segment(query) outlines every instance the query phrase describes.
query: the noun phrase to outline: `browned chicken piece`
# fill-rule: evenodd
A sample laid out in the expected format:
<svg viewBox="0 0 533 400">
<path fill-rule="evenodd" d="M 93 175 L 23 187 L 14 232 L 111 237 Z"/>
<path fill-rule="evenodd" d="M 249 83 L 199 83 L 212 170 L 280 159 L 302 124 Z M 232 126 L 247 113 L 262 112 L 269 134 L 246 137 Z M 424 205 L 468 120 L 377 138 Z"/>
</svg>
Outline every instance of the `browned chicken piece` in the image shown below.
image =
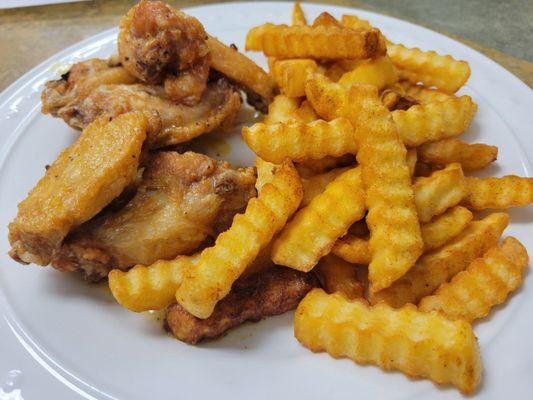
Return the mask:
<svg viewBox="0 0 533 400">
<path fill-rule="evenodd" d="M 192 105 L 199 101 L 206 86 L 209 73 L 209 49 L 206 43 L 207 35 L 201 23 L 195 18 L 175 9 L 161 1 L 149 1 L 143 0 L 133 7 L 129 11 L 121 20 L 118 41 L 119 57 L 126 70 L 144 82 L 151 84 L 159 84 L 164 82 L 165 89 L 169 97 L 174 101 Z"/>
<path fill-rule="evenodd" d="M 248 103 L 265 114 L 268 110 L 268 106 L 273 99 L 276 88 L 275 80 L 253 61 L 237 50 L 236 46 L 227 46 L 214 37 L 208 37 L 208 43 L 211 53 L 211 67 L 228 78 L 232 82 L 238 85 L 242 90 L 246 92 Z"/>
<path fill-rule="evenodd" d="M 202 101 L 194 106 L 174 103 L 168 99 L 162 87 L 142 84 L 103 84 L 92 88 L 88 95 L 83 91 L 76 90 L 77 87 L 84 85 L 84 82 L 94 80 L 87 68 L 88 75 L 71 74 L 64 79 L 48 83 L 42 97 L 43 109 L 61 118 L 74 129 L 82 129 L 95 119 L 104 114 L 114 117 L 123 113 L 131 111 L 141 111 L 146 114 L 155 130 L 159 125 L 159 131 L 151 145 L 158 147 L 177 144 L 185 142 L 204 133 L 210 132 L 232 122 L 240 107 L 241 101 L 239 92 L 223 78 L 210 83 L 202 96 Z"/>
<path fill-rule="evenodd" d="M 63 240 L 70 231 L 94 216 L 123 191 L 126 186 L 134 179 L 137 172 L 141 150 L 147 134 L 148 122 L 142 113 L 129 113 L 119 116 L 110 122 L 107 118 L 97 119 L 85 129 L 75 143 L 63 151 L 46 172 L 44 176 L 18 206 L 18 214 L 9 227 L 10 256 L 20 262 L 47 265 L 59 249 Z"/>
<path fill-rule="evenodd" d="M 111 61 L 99 59 L 88 59 L 90 60 L 80 62 L 73 65 L 68 72 L 62 75 L 61 79 L 47 82 L 41 95 L 42 103 L 42 112 L 45 114 L 51 114 L 57 117 L 60 110 L 69 104 L 78 102 L 86 97 L 99 86 L 109 84 L 131 84 L 137 82 L 136 78 L 125 70 L 122 66 Z"/>
<path fill-rule="evenodd" d="M 53 267 L 63 271 L 81 270 L 87 279 L 95 281 L 105 278 L 112 268 L 127 269 L 136 264 L 149 265 L 160 259 L 172 259 L 181 254 L 190 254 L 230 226 L 234 215 L 244 210 L 249 199 L 256 196 L 254 168 L 232 170 L 229 163 L 215 160 L 203 155 L 191 152 L 180 154 L 176 152 L 159 152 L 147 165 L 142 181 L 135 196 L 120 211 L 106 212 L 83 225 L 69 236 L 52 262 Z"/>
<path fill-rule="evenodd" d="M 316 279 L 313 275 L 282 267 L 274 267 L 265 271 L 247 276 L 235 282 L 231 291 L 223 300 L 218 303 L 212 315 L 206 319 L 200 319 L 189 313 L 177 303 L 168 307 L 165 322 L 166 329 L 180 340 L 192 344 L 207 340 L 212 340 L 222 335 L 227 331 L 247 321 L 258 321 L 266 317 L 281 314 L 295 308 L 307 293 L 317 285 Z"/>
</svg>

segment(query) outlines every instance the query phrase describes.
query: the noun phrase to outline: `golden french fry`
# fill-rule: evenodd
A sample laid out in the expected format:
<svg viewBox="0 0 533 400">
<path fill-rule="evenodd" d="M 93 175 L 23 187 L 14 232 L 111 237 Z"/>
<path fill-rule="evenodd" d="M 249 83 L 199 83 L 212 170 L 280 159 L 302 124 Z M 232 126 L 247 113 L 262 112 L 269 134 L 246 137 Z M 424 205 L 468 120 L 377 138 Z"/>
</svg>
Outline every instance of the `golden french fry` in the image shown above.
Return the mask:
<svg viewBox="0 0 533 400">
<path fill-rule="evenodd" d="M 360 18 L 354 15 L 350 15 L 344 14 L 346 15 L 342 15 L 341 22 L 345 27 L 353 29 L 369 29 L 373 28 L 371 24 L 366 20 Z"/>
<path fill-rule="evenodd" d="M 421 233 L 424 244 L 424 252 L 432 251 L 442 246 L 450 241 L 464 231 L 474 216 L 468 209 L 460 206 L 456 206 L 440 216 L 429 222 L 421 225 Z M 351 263 L 362 264 L 370 264 L 371 258 L 369 244 L 367 239 L 348 234 L 338 240 L 332 249 L 332 253 Z"/>
<path fill-rule="evenodd" d="M 334 255 L 330 254 L 322 258 L 314 270 L 317 274 L 322 285 L 328 293 L 339 293 L 350 299 L 364 299 L 364 286 L 359 280 L 357 276 L 357 267 Z"/>
<path fill-rule="evenodd" d="M 445 169 L 433 172 L 429 177 L 423 177 L 417 178 L 414 184 L 415 201 L 420 221 L 424 222 L 428 222 L 436 215 L 441 214 L 449 208 L 459 204 L 464 197 L 466 193 L 465 179 L 460 164 L 454 163 L 447 166 Z"/>
<path fill-rule="evenodd" d="M 274 235 L 284 226 L 288 219 L 297 209 L 303 196 L 303 189 L 297 172 L 290 162 L 286 162 L 275 170 L 271 182 L 262 187 L 257 198 L 253 198 L 249 201 L 245 213 L 236 215 L 230 228 L 218 236 L 214 246 L 202 251 L 197 266 L 187 271 L 181 285 L 176 292 L 176 299 L 185 309 L 196 317 L 204 319 L 209 317 L 218 301 L 226 296 L 229 292 L 233 283 L 254 260 L 262 248 L 268 245 Z"/>
<path fill-rule="evenodd" d="M 456 136 L 467 130 L 477 108 L 469 96 L 462 96 L 458 98 L 452 97 L 446 101 L 421 105 L 415 105 L 406 110 L 396 110 L 391 113 L 400 136 L 407 147 L 415 147 L 424 143 Z M 322 118 L 329 120 L 349 114 L 351 106 L 348 100 L 346 89 L 340 84 L 331 82 L 327 77 L 320 74 L 314 74 L 307 81 L 305 86 L 307 98 L 315 110 Z"/>
<path fill-rule="evenodd" d="M 54 254 L 60 247 L 63 240 L 70 231 L 93 217 L 122 192 L 125 187 L 133 181 L 137 173 L 142 146 L 146 138 L 149 127 L 147 118 L 141 113 L 131 112 L 119 116 L 110 121 L 106 116 L 98 118 L 86 127 L 75 143 L 63 150 L 29 194 L 18 206 L 17 216 L 9 225 L 9 241 L 12 247 L 9 255 L 18 261 L 43 265 L 49 264 Z"/>
<path fill-rule="evenodd" d="M 365 215 L 365 199 L 361 179 L 361 172 L 359 168 L 353 168 L 343 173 L 327 186 L 324 192 L 316 196 L 307 207 L 301 209 L 280 233 L 273 244 L 272 253 L 272 260 L 278 265 L 282 265 L 306 272 L 311 270 L 323 256 L 329 253 L 336 240 L 345 234 L 350 226 Z"/>
<path fill-rule="evenodd" d="M 348 234 L 338 240 L 337 241 L 332 249 L 332 254 L 336 255 L 346 261 L 351 263 L 368 265 L 371 260 L 370 248 L 367 238 L 363 238 L 349 234 Z"/>
<path fill-rule="evenodd" d="M 298 109 L 300 107 L 299 100 L 295 98 L 291 98 L 285 95 L 277 95 L 269 106 L 268 109 L 268 113 L 265 118 L 264 121 L 265 124 L 269 125 L 277 123 L 283 123 L 292 122 L 294 119 L 294 114 Z"/>
<path fill-rule="evenodd" d="M 273 76 L 282 93 L 290 97 L 300 97 L 305 96 L 305 83 L 309 74 L 316 72 L 318 68 L 317 64 L 314 60 L 308 59 L 290 59 L 288 60 L 279 60 L 274 63 L 272 73 L 273 71 Z"/>
<path fill-rule="evenodd" d="M 469 208 L 474 210 L 491 209 L 505 209 L 520 206 L 525 206 L 533 202 L 533 178 L 510 175 L 499 178 L 490 177 L 486 178 L 466 177 L 466 192 L 462 204 Z"/>
<path fill-rule="evenodd" d="M 364 59 L 384 55 L 386 50 L 385 42 L 379 30 L 375 29 L 363 30 L 355 30 L 330 26 L 311 27 L 307 26 L 293 26 L 264 24 L 249 31 L 246 40 L 246 50 L 263 51 L 266 56 L 273 56 L 281 59 L 294 58 L 333 59 Z"/>
<path fill-rule="evenodd" d="M 415 147 L 423 144 L 423 143 L 445 139 L 457 136 L 467 131 L 477 109 L 477 105 L 472 100 L 469 96 L 462 96 L 457 98 L 453 97 L 444 101 L 425 104 L 414 105 L 407 110 L 397 110 L 392 112 L 392 116 L 405 145 L 408 147 Z"/>
<path fill-rule="evenodd" d="M 417 48 L 408 48 L 400 44 L 387 43 L 387 52 L 394 64 L 398 67 L 401 79 L 406 79 L 414 85 L 420 82 L 429 87 L 434 86 L 449 93 L 453 93 L 463 86 L 470 76 L 470 67 L 466 61 L 459 61 L 454 59 L 448 55 L 440 55 L 433 51 L 425 52 Z"/>
<path fill-rule="evenodd" d="M 461 234 L 442 247 L 421 257 L 414 267 L 387 289 L 372 294 L 372 303 L 383 301 L 394 307 L 400 307 L 408 303 L 416 304 L 423 297 L 431 294 L 442 284 L 448 281 L 459 272 L 463 270 L 475 259 L 481 256 L 491 247 L 495 245 L 509 221 L 509 216 L 504 213 L 493 213 L 481 220 L 471 222 Z"/>
<path fill-rule="evenodd" d="M 436 89 L 432 89 L 419 85 L 406 85 L 405 90 L 406 94 L 413 97 L 423 104 L 431 103 L 436 102 L 445 101 L 453 97 L 452 96 Z"/>
<path fill-rule="evenodd" d="M 455 139 L 445 139 L 440 141 L 424 144 L 417 149 L 420 160 L 425 163 L 438 167 L 451 163 L 460 163 L 462 167 L 463 171 L 472 171 L 479 170 L 484 168 L 497 159 L 498 149 L 496 146 L 491 146 L 484 144 L 471 144 Z"/>
<path fill-rule="evenodd" d="M 331 120 L 348 115 L 350 106 L 348 101 L 347 90 L 342 86 L 340 84 L 331 82 L 327 77 L 320 74 L 314 74 L 307 80 L 305 88 L 307 98 L 318 115 L 326 120 Z"/>
<path fill-rule="evenodd" d="M 309 123 L 319 119 L 319 117 L 314 110 L 311 105 L 306 99 L 301 104 L 299 108 L 294 112 L 294 117 L 296 121 L 304 123 Z"/>
<path fill-rule="evenodd" d="M 443 283 L 433 295 L 422 298 L 419 305 L 419 309 L 424 312 L 435 311 L 441 312 L 448 318 L 470 321 L 487 316 L 493 306 L 503 303 L 511 292 L 515 290 L 522 284 L 524 272 L 529 260 L 527 252 L 523 245 L 513 237 L 507 237 L 501 246 L 495 246 L 488 250 L 482 258 L 478 258 L 469 265 L 466 270 L 458 273 L 449 283 Z"/>
<path fill-rule="evenodd" d="M 341 156 L 347 153 L 356 153 L 357 147 L 352 127 L 347 118 L 339 118 L 329 122 L 318 120 L 307 124 L 301 123 L 279 123 L 268 125 L 261 123 L 257 123 L 250 127 L 243 127 L 242 134 L 244 140 L 255 153 L 264 160 L 275 163 L 280 163 L 287 158 L 294 161 L 317 160 L 329 156 Z"/>
<path fill-rule="evenodd" d="M 339 157 L 329 156 L 316 160 L 307 160 L 299 162 L 295 165 L 300 174 L 301 178 L 308 178 L 312 177 L 316 175 L 323 174 L 333 169 L 336 169 L 354 165 L 356 160 L 355 155 L 351 154 L 346 154 Z"/>
<path fill-rule="evenodd" d="M 424 242 L 424 251 L 429 252 L 442 246 L 461 233 L 469 224 L 473 218 L 473 214 L 466 208 L 460 206 L 456 206 L 449 209 L 443 214 L 434 218 L 434 219 L 427 223 L 421 225 L 421 231 Z"/>
<path fill-rule="evenodd" d="M 300 0 L 296 0 L 294 4 L 293 8 L 291 21 L 293 26 L 303 26 L 307 25 L 307 23 L 305 15 L 301 7 Z"/>
<path fill-rule="evenodd" d="M 360 61 L 357 66 L 350 71 L 343 74 L 338 81 L 339 84 L 349 87 L 351 85 L 355 83 L 371 84 L 375 86 L 380 90 L 398 81 L 398 77 L 394 66 L 389 57 L 385 55 L 385 56 L 368 60 Z"/>
<path fill-rule="evenodd" d="M 451 321 L 435 312 L 424 313 L 417 310 L 415 306 L 409 305 L 399 309 L 394 309 L 384 304 L 369 306 L 360 300 L 350 301 L 338 294 L 327 295 L 322 289 L 312 289 L 300 303 L 295 314 L 294 328 L 295 336 L 302 344 L 314 352 L 326 351 L 335 358 L 347 357 L 360 364 L 374 364 L 386 370 L 398 370 L 409 376 L 428 378 L 439 384 L 453 384 L 465 393 L 473 393 L 481 382 L 482 366 L 479 347 L 471 325 L 464 321 Z"/>
<path fill-rule="evenodd" d="M 410 176 L 413 177 L 415 173 L 415 170 L 418 158 L 417 150 L 415 149 L 409 149 L 406 154 L 406 160 L 409 171 Z"/>
<path fill-rule="evenodd" d="M 256 189 L 259 193 L 266 184 L 271 182 L 274 176 L 275 171 L 279 165 L 265 161 L 259 157 L 256 156 L 255 165 L 257 172 L 257 177 L 255 185 Z"/>
<path fill-rule="evenodd" d="M 324 192 L 328 184 L 329 184 L 333 181 L 343 173 L 347 171 L 350 167 L 346 167 L 342 168 L 336 168 L 324 173 L 319 174 L 306 178 L 302 178 L 302 182 L 304 190 L 304 196 L 301 203 L 301 207 L 305 207 L 318 195 Z"/>
<path fill-rule="evenodd" d="M 319 16 L 315 18 L 312 25 L 313 27 L 324 26 L 332 26 L 341 28 L 344 26 L 337 19 L 327 12 L 322 12 Z"/>
<path fill-rule="evenodd" d="M 179 256 L 173 260 L 161 260 L 149 266 L 138 265 L 126 272 L 116 269 L 112 270 L 108 275 L 110 289 L 117 302 L 126 308 L 132 311 L 138 312 L 163 309 L 175 301 L 175 294 L 177 289 L 181 283 L 185 272 L 187 268 L 191 268 L 198 260 L 198 256 Z"/>
<path fill-rule="evenodd" d="M 376 88 L 368 85 L 353 85 L 349 90 L 349 101 L 352 111 L 349 116 L 351 123 L 357 127 L 356 135 L 359 143 L 357 158 L 362 170 L 362 178 L 366 191 L 366 200 L 368 211 L 366 221 L 371 233 L 369 242 L 372 259 L 369 265 L 369 280 L 371 284 L 371 291 L 379 291 L 389 286 L 411 268 L 422 252 L 423 246 L 409 171 L 406 160 L 406 150 L 397 132 L 389 112 L 380 101 Z"/>
</svg>

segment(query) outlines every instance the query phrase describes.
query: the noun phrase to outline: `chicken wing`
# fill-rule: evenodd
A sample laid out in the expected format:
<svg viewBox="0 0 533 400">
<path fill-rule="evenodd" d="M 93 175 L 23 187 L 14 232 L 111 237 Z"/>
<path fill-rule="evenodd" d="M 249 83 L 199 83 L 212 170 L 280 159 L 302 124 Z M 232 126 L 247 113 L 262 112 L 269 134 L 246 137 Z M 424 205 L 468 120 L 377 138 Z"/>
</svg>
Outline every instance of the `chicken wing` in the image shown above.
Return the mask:
<svg viewBox="0 0 533 400">
<path fill-rule="evenodd" d="M 252 168 L 233 170 L 227 162 L 218 162 L 200 154 L 189 152 L 182 154 L 175 152 L 159 152 L 148 164 L 136 194 L 121 210 L 108 212 L 86 223 L 69 236 L 52 262 L 53 267 L 63 271 L 81 270 L 87 279 L 95 281 L 105 278 L 111 268 L 127 269 L 136 264 L 149 265 L 159 259 L 171 259 L 180 254 L 189 254 L 229 227 L 235 214 L 242 211 L 251 197 L 255 196 L 255 176 Z"/>
<path fill-rule="evenodd" d="M 46 266 L 60 247 L 63 240 L 70 230 L 90 219 L 121 193 L 136 175 L 142 146 L 146 137 L 149 122 L 142 113 L 127 113 L 110 121 L 106 118 L 97 119 L 86 128 L 76 142 L 62 152 L 56 160 L 47 170 L 45 175 L 30 192 L 27 198 L 18 205 L 18 214 L 9 227 L 10 256 L 17 261 L 24 263 L 32 262 Z"/>
<path fill-rule="evenodd" d="M 164 83 L 167 94 L 173 101 L 193 105 L 200 101 L 202 93 L 206 87 L 209 70 L 209 49 L 206 42 L 207 35 L 201 23 L 195 18 L 173 8 L 163 2 L 142 0 L 130 10 L 121 20 L 118 41 L 119 58 L 125 69 L 144 82 L 151 84 L 157 84 Z"/>
<path fill-rule="evenodd" d="M 232 122 L 240 107 L 241 101 L 239 92 L 223 78 L 209 83 L 199 103 L 193 106 L 174 103 L 167 97 L 162 86 L 155 86 L 143 84 L 122 84 L 118 82 L 111 84 L 105 84 L 111 81 L 111 76 L 127 76 L 122 67 L 110 67 L 104 60 L 89 60 L 77 64 L 60 80 L 48 82 L 42 95 L 42 111 L 60 117 L 73 128 L 82 129 L 95 119 L 104 114 L 113 117 L 129 111 L 141 111 L 147 115 L 151 126 L 158 132 L 152 141 L 152 146 L 158 147 L 182 143 L 200 135 L 214 130 Z"/>
<path fill-rule="evenodd" d="M 295 308 L 303 297 L 312 289 L 317 286 L 317 281 L 313 274 L 308 274 L 282 267 L 274 267 L 265 271 L 247 276 L 235 282 L 231 291 L 223 300 L 218 303 L 212 315 L 206 319 L 200 319 L 190 314 L 178 304 L 170 305 L 167 310 L 165 322 L 166 329 L 172 333 L 178 339 L 191 344 L 195 344 L 202 341 L 214 339 L 222 335 L 228 330 L 248 321 L 258 321 L 268 316 L 278 315 Z"/>
<path fill-rule="evenodd" d="M 227 46 L 216 39 L 206 34 L 202 26 L 197 20 L 170 6 L 159 1 L 141 1 L 123 17 L 118 41 L 120 59 L 125 68 L 132 74 L 144 82 L 154 84 L 164 82 L 165 89 L 170 98 L 175 101 L 185 101 L 189 104 L 193 104 L 199 100 L 207 78 L 209 66 L 225 76 L 246 91 L 249 103 L 264 111 L 272 99 L 275 86 L 273 79 L 254 62 L 239 52 L 235 46 Z"/>
</svg>

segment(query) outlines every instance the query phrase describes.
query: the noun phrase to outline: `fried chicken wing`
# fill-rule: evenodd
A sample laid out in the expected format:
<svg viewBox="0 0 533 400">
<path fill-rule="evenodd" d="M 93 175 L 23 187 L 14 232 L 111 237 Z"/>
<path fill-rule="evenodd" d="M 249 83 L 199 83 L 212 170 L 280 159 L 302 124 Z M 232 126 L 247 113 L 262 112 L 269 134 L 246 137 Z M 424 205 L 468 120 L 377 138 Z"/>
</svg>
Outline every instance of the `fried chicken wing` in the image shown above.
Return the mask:
<svg viewBox="0 0 533 400">
<path fill-rule="evenodd" d="M 212 315 L 206 319 L 200 319 L 189 313 L 177 303 L 168 307 L 165 322 L 166 329 L 172 333 L 178 339 L 191 344 L 214 339 L 222 335 L 227 331 L 247 321 L 258 321 L 268 316 L 278 315 L 295 308 L 303 297 L 318 284 L 313 274 L 308 274 L 282 267 L 274 267 L 265 271 L 247 276 L 235 282 L 231 291 L 223 300 L 218 303 Z"/>
<path fill-rule="evenodd" d="M 209 70 L 209 49 L 206 42 L 207 35 L 201 23 L 195 18 L 175 9 L 161 1 L 149 1 L 143 0 L 133 7 L 129 11 L 121 20 L 118 40 L 119 58 L 125 69 L 144 82 L 151 84 L 159 84 L 164 82 L 165 89 L 169 97 L 174 101 L 193 105 L 200 101 L 202 93 L 206 87 Z"/>
<path fill-rule="evenodd" d="M 46 266 L 60 247 L 63 240 L 70 230 L 90 219 L 121 193 L 126 186 L 134 179 L 138 168 L 141 149 L 146 137 L 148 122 L 142 113 L 127 113 L 110 121 L 106 118 L 97 119 L 84 130 L 76 142 L 62 152 L 56 160 L 47 170 L 45 175 L 31 191 L 26 199 L 19 204 L 17 216 L 9 226 L 9 241 L 12 247 L 9 255 L 17 261 L 24 263 L 32 262 Z"/>
<path fill-rule="evenodd" d="M 162 87 L 143 84 L 93 84 L 100 78 L 91 75 L 92 69 L 84 68 L 85 73 L 70 74 L 60 80 L 47 83 L 42 99 L 44 112 L 48 112 L 63 119 L 67 124 L 76 129 L 82 129 L 99 116 L 105 114 L 113 117 L 129 111 L 141 111 L 147 115 L 151 126 L 159 131 L 151 145 L 157 147 L 171 145 L 185 142 L 204 133 L 209 132 L 231 122 L 240 108 L 241 100 L 239 92 L 223 78 L 208 84 L 200 102 L 193 106 L 174 103 L 167 97 Z M 85 88 L 86 82 L 92 82 L 89 94 Z M 77 70 L 77 65 L 89 63 L 83 62 L 72 67 Z"/>
<path fill-rule="evenodd" d="M 42 112 L 45 114 L 51 114 L 57 117 L 60 110 L 69 104 L 79 102 L 86 97 L 94 90 L 102 85 L 111 84 L 131 84 L 138 81 L 134 76 L 129 73 L 121 66 L 109 60 L 95 59 L 91 59 L 74 64 L 69 71 L 61 76 L 61 79 L 47 82 L 41 95 L 42 103 Z M 86 124 L 82 127 L 76 127 L 79 129 L 84 128 Z"/>
<path fill-rule="evenodd" d="M 95 281 L 106 277 L 111 268 L 127 269 L 136 264 L 149 265 L 159 259 L 171 259 L 180 254 L 190 254 L 207 241 L 230 226 L 234 215 L 242 211 L 251 197 L 255 196 L 255 176 L 252 168 L 233 170 L 227 162 L 216 161 L 206 156 L 191 152 L 180 154 L 176 152 L 159 152 L 147 165 L 142 181 L 135 196 L 119 211 L 105 213 L 83 225 L 69 236 L 52 262 L 53 266 L 62 271 L 81 270 L 87 279 Z"/>
</svg>

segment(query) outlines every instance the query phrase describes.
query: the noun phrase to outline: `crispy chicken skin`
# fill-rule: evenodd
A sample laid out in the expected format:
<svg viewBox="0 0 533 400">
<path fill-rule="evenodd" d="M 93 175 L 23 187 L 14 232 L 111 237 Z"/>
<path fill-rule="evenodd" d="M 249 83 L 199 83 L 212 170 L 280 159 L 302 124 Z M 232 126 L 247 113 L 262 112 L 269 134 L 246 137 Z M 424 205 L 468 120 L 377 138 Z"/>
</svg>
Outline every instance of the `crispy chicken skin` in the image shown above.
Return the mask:
<svg viewBox="0 0 533 400">
<path fill-rule="evenodd" d="M 17 216 L 9 226 L 9 241 L 12 247 L 9 256 L 20 262 L 47 265 L 60 247 L 63 240 L 70 230 L 90 219 L 121 193 L 126 186 L 134 179 L 138 168 L 141 149 L 146 137 L 148 122 L 142 113 L 128 113 L 120 116 L 110 122 L 107 118 L 97 119 L 85 129 L 74 144 L 63 151 L 46 172 L 44 176 L 18 206 Z"/>
<path fill-rule="evenodd" d="M 115 69 L 121 67 L 109 67 L 105 61 L 93 59 L 73 65 L 71 72 L 59 80 L 48 82 L 42 95 L 42 111 L 62 118 L 67 124 L 76 129 L 82 129 L 95 119 L 104 114 L 113 117 L 129 111 L 141 111 L 146 114 L 153 131 L 158 133 L 151 140 L 151 147 L 158 147 L 183 143 L 206 132 L 210 132 L 232 122 L 240 107 L 241 101 L 239 92 L 223 78 L 210 82 L 202 96 L 202 101 L 193 106 L 175 103 L 168 99 L 162 86 L 154 86 L 139 83 L 135 84 L 105 83 L 110 81 L 109 77 L 119 75 Z"/>
<path fill-rule="evenodd" d="M 142 181 L 135 196 L 119 211 L 105 213 L 83 225 L 69 236 L 52 262 L 53 267 L 63 271 L 81 270 L 87 279 L 94 281 L 104 278 L 112 268 L 127 269 L 136 264 L 149 265 L 159 259 L 171 259 L 180 254 L 189 254 L 230 226 L 234 215 L 242 211 L 250 198 L 256 196 L 254 168 L 234 169 L 226 162 L 216 161 L 206 156 L 191 152 L 180 154 L 176 152 L 159 152 L 147 165 Z"/>
<path fill-rule="evenodd" d="M 91 59 L 74 64 L 69 71 L 61 76 L 61 79 L 47 82 L 41 95 L 43 113 L 58 116 L 59 111 L 64 107 L 72 103 L 78 102 L 86 97 L 99 86 L 109 84 L 131 84 L 139 81 L 134 76 L 129 73 L 121 66 L 109 60 L 95 59 Z M 76 128 L 80 129 L 86 126 L 86 125 Z"/>
<path fill-rule="evenodd" d="M 295 308 L 304 296 L 318 284 L 314 275 L 282 267 L 274 267 L 259 273 L 253 274 L 236 281 L 230 293 L 221 301 L 217 305 L 212 315 L 207 319 L 199 319 L 189 313 L 177 303 L 168 307 L 165 322 L 166 329 L 180 340 L 192 344 L 207 340 L 212 340 L 222 335 L 227 331 L 247 321 L 258 321 L 268 316 L 278 315 Z"/>
<path fill-rule="evenodd" d="M 173 101 L 185 103 L 191 105 L 199 101 L 206 86 L 209 73 L 209 49 L 206 42 L 207 35 L 201 23 L 195 18 L 173 8 L 159 1 L 149 1 L 143 0 L 133 7 L 129 11 L 121 20 L 118 41 L 119 57 L 126 70 L 144 82 L 151 84 L 159 84 L 164 82 L 166 92 Z"/>
</svg>

